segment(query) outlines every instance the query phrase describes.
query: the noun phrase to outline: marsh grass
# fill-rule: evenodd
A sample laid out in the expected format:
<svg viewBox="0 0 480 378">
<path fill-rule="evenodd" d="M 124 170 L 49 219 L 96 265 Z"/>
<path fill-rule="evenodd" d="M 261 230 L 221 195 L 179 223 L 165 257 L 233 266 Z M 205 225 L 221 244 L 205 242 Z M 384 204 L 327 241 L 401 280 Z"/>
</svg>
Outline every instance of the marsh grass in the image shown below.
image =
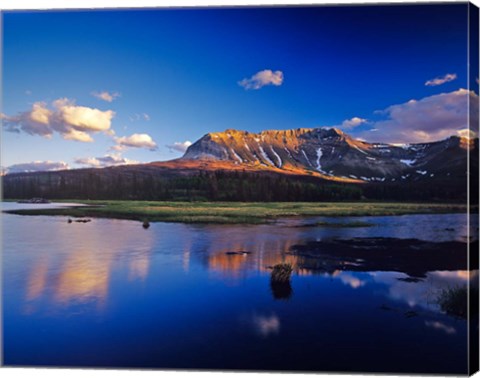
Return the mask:
<svg viewBox="0 0 480 378">
<path fill-rule="evenodd" d="M 290 282 L 291 276 L 291 275 L 293 271 L 292 265 L 287 263 L 279 263 L 281 264 L 276 264 L 273 268 L 271 274 L 271 282 L 274 283 L 286 283 Z"/>
<path fill-rule="evenodd" d="M 77 202 L 90 206 L 68 208 L 15 210 L 7 212 L 24 215 L 58 215 L 74 217 L 96 217 L 139 220 L 147 219 L 151 222 L 161 221 L 166 222 L 201 223 L 234 224 L 242 223 L 251 224 L 269 223 L 278 218 L 320 216 L 371 216 L 444 213 L 467 212 L 466 206 L 461 204 L 435 204 L 363 202 L 353 203 L 322 203 L 300 202 L 273 202 L 269 203 L 251 202 L 180 202 L 158 201 L 89 201 L 81 200 Z M 359 223 L 355 225 L 351 222 L 349 227 L 368 227 Z M 76 202 L 73 198 L 63 202 Z"/>
<path fill-rule="evenodd" d="M 478 288 L 470 288 L 470 292 L 466 286 L 457 286 L 444 289 L 439 293 L 436 301 L 442 310 L 449 315 L 466 319 L 468 311 L 468 303 L 470 298 L 470 311 L 471 315 L 478 314 L 478 304 L 479 292 Z"/>
</svg>

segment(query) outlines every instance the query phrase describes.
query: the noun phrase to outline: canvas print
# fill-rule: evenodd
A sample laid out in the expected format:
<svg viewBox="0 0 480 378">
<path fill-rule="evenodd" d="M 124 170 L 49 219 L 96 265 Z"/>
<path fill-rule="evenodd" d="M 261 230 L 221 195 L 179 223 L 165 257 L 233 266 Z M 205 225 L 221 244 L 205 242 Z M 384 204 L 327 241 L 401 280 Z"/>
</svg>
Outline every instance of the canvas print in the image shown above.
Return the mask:
<svg viewBox="0 0 480 378">
<path fill-rule="evenodd" d="M 2 214 L 2 364 L 9 367 L 50 367 L 372 373 L 469 375 L 478 369 L 478 125 L 479 121 L 478 8 L 467 2 L 437 4 L 268 6 L 2 11 Z"/>
</svg>

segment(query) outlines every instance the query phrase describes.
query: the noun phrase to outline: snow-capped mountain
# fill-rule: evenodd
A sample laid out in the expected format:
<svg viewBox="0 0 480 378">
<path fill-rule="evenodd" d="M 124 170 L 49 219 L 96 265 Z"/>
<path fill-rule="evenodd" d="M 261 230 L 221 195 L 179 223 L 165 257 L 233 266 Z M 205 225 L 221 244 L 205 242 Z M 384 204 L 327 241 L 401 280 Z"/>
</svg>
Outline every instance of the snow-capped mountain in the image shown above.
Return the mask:
<svg viewBox="0 0 480 378">
<path fill-rule="evenodd" d="M 315 129 L 272 130 L 254 133 L 229 129 L 224 132 L 207 134 L 189 147 L 181 160 L 186 161 L 201 161 L 205 164 L 228 163 L 247 168 L 289 173 L 314 175 L 328 179 L 361 182 L 377 182 L 414 181 L 442 177 L 466 175 L 468 156 L 474 157 L 478 163 L 478 139 L 470 140 L 454 136 L 438 142 L 415 144 L 394 145 L 379 143 L 369 143 L 355 139 L 336 128 L 319 128 Z"/>
</svg>

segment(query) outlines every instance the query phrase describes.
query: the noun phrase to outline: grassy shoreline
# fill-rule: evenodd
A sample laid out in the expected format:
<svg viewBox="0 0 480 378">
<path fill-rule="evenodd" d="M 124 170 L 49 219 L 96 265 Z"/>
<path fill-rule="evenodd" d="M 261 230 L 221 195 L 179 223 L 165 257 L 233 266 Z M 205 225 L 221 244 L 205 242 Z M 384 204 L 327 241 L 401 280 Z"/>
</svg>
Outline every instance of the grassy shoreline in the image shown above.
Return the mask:
<svg viewBox="0 0 480 378">
<path fill-rule="evenodd" d="M 424 214 L 458 213 L 467 211 L 467 206 L 460 204 L 432 204 L 365 202 L 359 203 L 321 203 L 299 202 L 246 203 L 240 202 L 178 202 L 156 201 L 112 201 L 60 200 L 55 202 L 73 202 L 90 206 L 69 208 L 16 210 L 4 211 L 8 213 L 22 215 L 47 215 L 77 217 L 90 217 L 123 219 L 156 222 L 206 223 L 227 224 L 259 224 L 272 222 L 279 218 L 294 217 L 329 216 L 335 217 L 348 216 L 380 216 L 391 215 Z"/>
</svg>

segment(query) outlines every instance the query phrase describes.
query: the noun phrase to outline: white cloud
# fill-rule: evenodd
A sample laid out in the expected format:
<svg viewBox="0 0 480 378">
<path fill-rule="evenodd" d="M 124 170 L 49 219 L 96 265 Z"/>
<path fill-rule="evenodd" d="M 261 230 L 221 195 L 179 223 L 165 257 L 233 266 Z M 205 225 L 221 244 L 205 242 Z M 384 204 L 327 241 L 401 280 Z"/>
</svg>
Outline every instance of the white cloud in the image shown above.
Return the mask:
<svg viewBox="0 0 480 378">
<path fill-rule="evenodd" d="M 53 171 L 70 169 L 69 165 L 64 162 L 42 161 L 32 161 L 34 162 L 15 164 L 10 166 L 6 168 L 7 173 L 20 173 L 27 172 L 48 171 Z"/>
<path fill-rule="evenodd" d="M 351 129 L 361 125 L 368 122 L 368 120 L 366 119 L 361 118 L 357 117 L 353 117 L 353 118 L 346 120 L 343 121 L 341 125 L 339 125 L 340 128 L 347 129 Z"/>
<path fill-rule="evenodd" d="M 75 163 L 83 166 L 94 167 L 98 167 L 98 168 L 102 167 L 122 165 L 137 164 L 140 162 L 124 158 L 118 155 L 107 155 L 102 157 L 95 157 L 79 158 L 75 159 Z"/>
<path fill-rule="evenodd" d="M 73 100 L 64 98 L 55 100 L 50 108 L 45 102 L 35 102 L 32 106 L 31 110 L 19 113 L 15 116 L 11 116 L 2 115 L 4 126 L 6 131 L 15 132 L 24 132 L 31 135 L 37 135 L 48 138 L 51 138 L 55 131 L 65 139 L 86 142 L 94 141 L 90 134 L 101 132 L 111 135 L 111 122 L 116 113 L 111 110 L 103 111 L 98 109 L 81 106 L 77 106 Z"/>
<path fill-rule="evenodd" d="M 94 141 L 92 137 L 87 133 L 86 132 L 77 130 L 72 128 L 62 134 L 63 139 L 67 140 L 71 140 L 83 142 L 92 142 Z"/>
<path fill-rule="evenodd" d="M 263 70 L 258 72 L 249 78 L 245 78 L 237 83 L 247 90 L 257 90 L 267 85 L 271 85 L 278 86 L 282 85 L 284 78 L 283 72 L 278 70 L 273 72 L 272 70 Z"/>
<path fill-rule="evenodd" d="M 117 145 L 112 149 L 120 150 L 126 147 L 141 148 L 146 148 L 152 150 L 156 150 L 157 146 L 153 139 L 147 134 L 134 134 L 127 137 L 123 137 L 115 138 Z"/>
<path fill-rule="evenodd" d="M 54 105 L 57 109 L 57 115 L 64 124 L 71 126 L 80 130 L 91 131 L 95 132 L 102 131 L 106 131 L 110 129 L 112 117 L 116 114 L 112 110 L 102 111 L 98 109 L 81 106 L 76 106 L 73 101 L 66 99 L 61 99 L 54 101 Z"/>
<path fill-rule="evenodd" d="M 49 124 L 50 117 L 52 116 L 53 112 L 47 108 L 46 109 L 46 104 L 41 102 L 38 102 L 33 104 L 32 109 L 30 113 L 30 117 L 32 121 L 40 124 L 47 125 Z"/>
<path fill-rule="evenodd" d="M 452 74 L 447 74 L 443 76 L 437 77 L 433 79 L 429 80 L 425 82 L 425 86 L 436 86 L 441 85 L 445 83 L 450 82 L 456 79 L 457 77 L 458 76 L 454 73 Z"/>
<path fill-rule="evenodd" d="M 182 142 L 174 142 L 173 144 L 169 144 L 165 146 L 172 152 L 175 151 L 182 152 L 182 153 L 186 151 L 189 146 L 192 145 L 192 142 L 188 141 Z"/>
<path fill-rule="evenodd" d="M 53 131 L 50 125 L 50 121 L 51 111 L 47 109 L 46 104 L 42 102 L 37 102 L 32 105 L 32 109 L 29 111 L 20 113 L 12 117 L 2 114 L 3 124 L 6 131 L 19 133 L 22 131 L 31 135 L 39 135 L 47 138 L 51 138 Z"/>
<path fill-rule="evenodd" d="M 398 143 L 416 143 L 437 141 L 456 134 L 460 131 L 468 128 L 470 109 L 470 123 L 478 126 L 479 118 L 478 106 L 479 96 L 473 92 L 462 88 L 456 91 L 426 97 L 419 100 L 411 100 L 405 103 L 390 106 L 382 112 L 388 119 L 375 122 L 372 126 L 376 129 L 375 136 L 377 142 Z M 355 136 L 365 136 L 366 140 L 371 140 L 372 134 L 368 131 Z"/>
<path fill-rule="evenodd" d="M 91 95 L 97 98 L 110 103 L 116 99 L 116 98 L 120 97 L 120 93 L 116 92 L 113 92 L 103 91 L 101 92 L 92 92 Z"/>
</svg>

